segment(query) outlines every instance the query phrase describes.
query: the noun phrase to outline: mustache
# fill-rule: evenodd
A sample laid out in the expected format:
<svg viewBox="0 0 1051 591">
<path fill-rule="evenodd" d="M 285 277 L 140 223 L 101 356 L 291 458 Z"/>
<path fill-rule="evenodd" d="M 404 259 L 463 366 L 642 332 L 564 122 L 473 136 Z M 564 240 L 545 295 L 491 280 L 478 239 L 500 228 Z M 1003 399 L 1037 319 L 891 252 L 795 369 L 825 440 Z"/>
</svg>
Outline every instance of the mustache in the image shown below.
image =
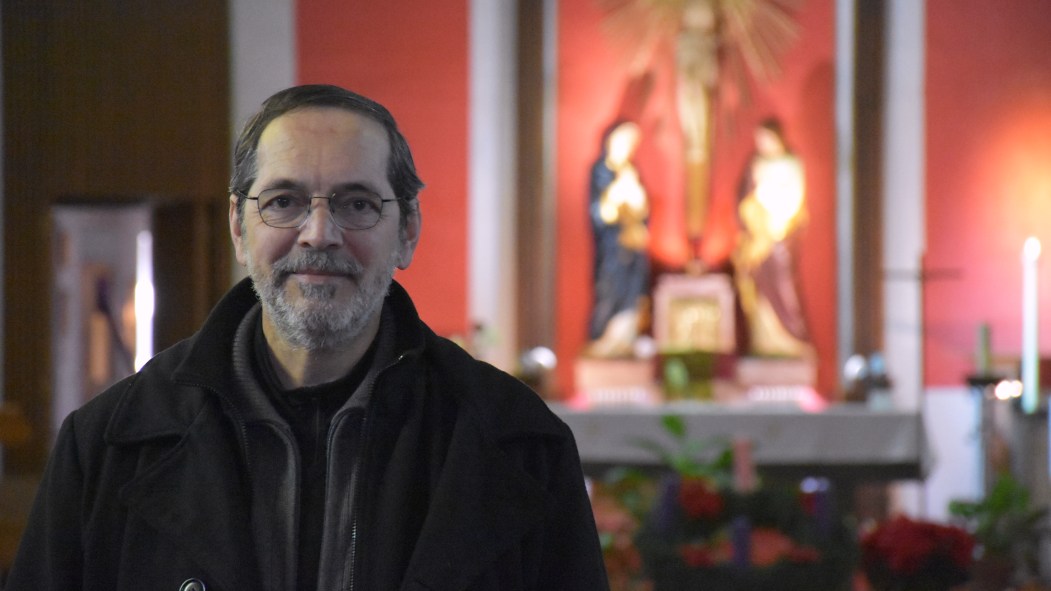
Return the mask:
<svg viewBox="0 0 1051 591">
<path fill-rule="evenodd" d="M 313 250 L 300 250 L 291 252 L 274 263 L 272 268 L 275 273 L 283 276 L 308 270 L 355 276 L 364 271 L 364 266 L 359 262 L 353 259 L 342 258 L 333 253 Z"/>
</svg>

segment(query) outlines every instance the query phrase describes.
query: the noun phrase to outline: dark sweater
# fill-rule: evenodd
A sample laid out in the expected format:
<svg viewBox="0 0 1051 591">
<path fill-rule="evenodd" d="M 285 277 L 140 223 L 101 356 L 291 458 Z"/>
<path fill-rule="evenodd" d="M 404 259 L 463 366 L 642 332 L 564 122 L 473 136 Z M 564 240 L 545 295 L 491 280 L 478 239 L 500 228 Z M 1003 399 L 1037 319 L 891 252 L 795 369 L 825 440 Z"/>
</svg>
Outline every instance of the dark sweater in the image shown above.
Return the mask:
<svg viewBox="0 0 1051 591">
<path fill-rule="evenodd" d="M 252 364 L 268 397 L 292 430 L 299 450 L 301 471 L 300 478 L 297 589 L 308 590 L 317 588 L 324 520 L 326 474 L 327 470 L 326 439 L 332 418 L 364 380 L 374 356 L 375 342 L 369 349 L 353 370 L 341 379 L 323 384 L 291 389 L 284 389 L 273 365 L 263 331 L 261 318 L 256 324 L 253 346 L 254 353 Z"/>
</svg>

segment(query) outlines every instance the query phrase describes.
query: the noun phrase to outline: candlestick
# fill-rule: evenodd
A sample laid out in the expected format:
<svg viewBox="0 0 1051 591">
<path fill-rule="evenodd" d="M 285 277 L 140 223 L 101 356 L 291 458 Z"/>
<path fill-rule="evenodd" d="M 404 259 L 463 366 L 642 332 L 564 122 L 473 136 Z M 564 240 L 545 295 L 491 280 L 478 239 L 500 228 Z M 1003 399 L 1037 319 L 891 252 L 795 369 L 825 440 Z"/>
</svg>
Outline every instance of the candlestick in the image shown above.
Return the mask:
<svg viewBox="0 0 1051 591">
<path fill-rule="evenodd" d="M 1038 341 L 1039 328 L 1038 309 L 1038 267 L 1041 250 L 1040 241 L 1034 237 L 1028 237 L 1024 244 L 1022 258 L 1023 269 L 1022 296 L 1022 352 L 1021 367 L 1023 387 L 1022 398 L 1022 407 L 1025 413 L 1035 413 L 1039 404 L 1039 364 Z"/>
<path fill-rule="evenodd" d="M 975 374 L 979 376 L 987 376 L 992 373 L 991 352 L 991 331 L 989 323 L 983 323 L 978 326 L 975 360 Z"/>
</svg>

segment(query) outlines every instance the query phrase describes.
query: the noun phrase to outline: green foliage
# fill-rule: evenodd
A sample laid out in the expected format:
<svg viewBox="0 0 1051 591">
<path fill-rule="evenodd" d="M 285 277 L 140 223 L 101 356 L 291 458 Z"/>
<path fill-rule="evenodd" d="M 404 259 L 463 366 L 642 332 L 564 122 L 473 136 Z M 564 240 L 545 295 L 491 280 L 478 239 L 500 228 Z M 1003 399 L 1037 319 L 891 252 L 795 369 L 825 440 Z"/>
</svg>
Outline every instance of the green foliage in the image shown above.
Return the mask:
<svg viewBox="0 0 1051 591">
<path fill-rule="evenodd" d="M 979 501 L 953 500 L 949 505 L 949 512 L 963 521 L 973 534 L 986 556 L 1010 557 L 1028 562 L 1034 557 L 1039 540 L 1041 523 L 1047 513 L 1047 507 L 1033 507 L 1028 490 L 1008 473 L 999 477 L 986 497 Z"/>
<path fill-rule="evenodd" d="M 668 414 L 661 417 L 662 428 L 675 442 L 675 448 L 669 449 L 660 443 L 650 440 L 636 440 L 636 445 L 652 453 L 659 458 L 662 464 L 668 467 L 681 476 L 688 477 L 701 477 L 708 478 L 718 486 L 727 486 L 731 485 L 733 458 L 732 449 L 724 439 L 698 440 L 689 438 L 686 422 L 681 415 Z"/>
<path fill-rule="evenodd" d="M 686 439 L 687 434 L 687 430 L 685 421 L 683 417 L 679 415 L 665 415 L 662 419 L 662 424 L 665 430 L 675 438 L 681 441 Z"/>
<path fill-rule="evenodd" d="M 715 354 L 701 351 L 678 351 L 661 353 L 660 360 L 663 387 L 665 396 L 670 400 L 686 399 L 695 400 L 709 400 L 713 397 L 712 380 L 715 369 Z"/>
<path fill-rule="evenodd" d="M 654 481 L 638 469 L 620 466 L 607 471 L 603 478 L 604 490 L 618 500 L 619 504 L 636 519 L 641 521 L 649 511 L 656 494 Z"/>
</svg>

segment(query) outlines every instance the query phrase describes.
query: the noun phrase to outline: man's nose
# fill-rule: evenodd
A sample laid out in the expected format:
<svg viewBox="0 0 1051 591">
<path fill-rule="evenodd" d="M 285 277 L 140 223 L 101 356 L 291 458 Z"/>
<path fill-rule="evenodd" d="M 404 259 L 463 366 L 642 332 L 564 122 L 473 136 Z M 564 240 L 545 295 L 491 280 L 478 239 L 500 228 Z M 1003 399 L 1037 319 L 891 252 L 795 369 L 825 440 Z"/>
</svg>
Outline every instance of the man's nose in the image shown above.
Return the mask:
<svg viewBox="0 0 1051 591">
<path fill-rule="evenodd" d="M 301 245 L 319 249 L 329 248 L 338 245 L 342 242 L 343 233 L 332 218 L 328 200 L 324 198 L 314 197 L 311 201 L 311 206 L 306 219 L 299 229 L 299 241 Z"/>
</svg>

